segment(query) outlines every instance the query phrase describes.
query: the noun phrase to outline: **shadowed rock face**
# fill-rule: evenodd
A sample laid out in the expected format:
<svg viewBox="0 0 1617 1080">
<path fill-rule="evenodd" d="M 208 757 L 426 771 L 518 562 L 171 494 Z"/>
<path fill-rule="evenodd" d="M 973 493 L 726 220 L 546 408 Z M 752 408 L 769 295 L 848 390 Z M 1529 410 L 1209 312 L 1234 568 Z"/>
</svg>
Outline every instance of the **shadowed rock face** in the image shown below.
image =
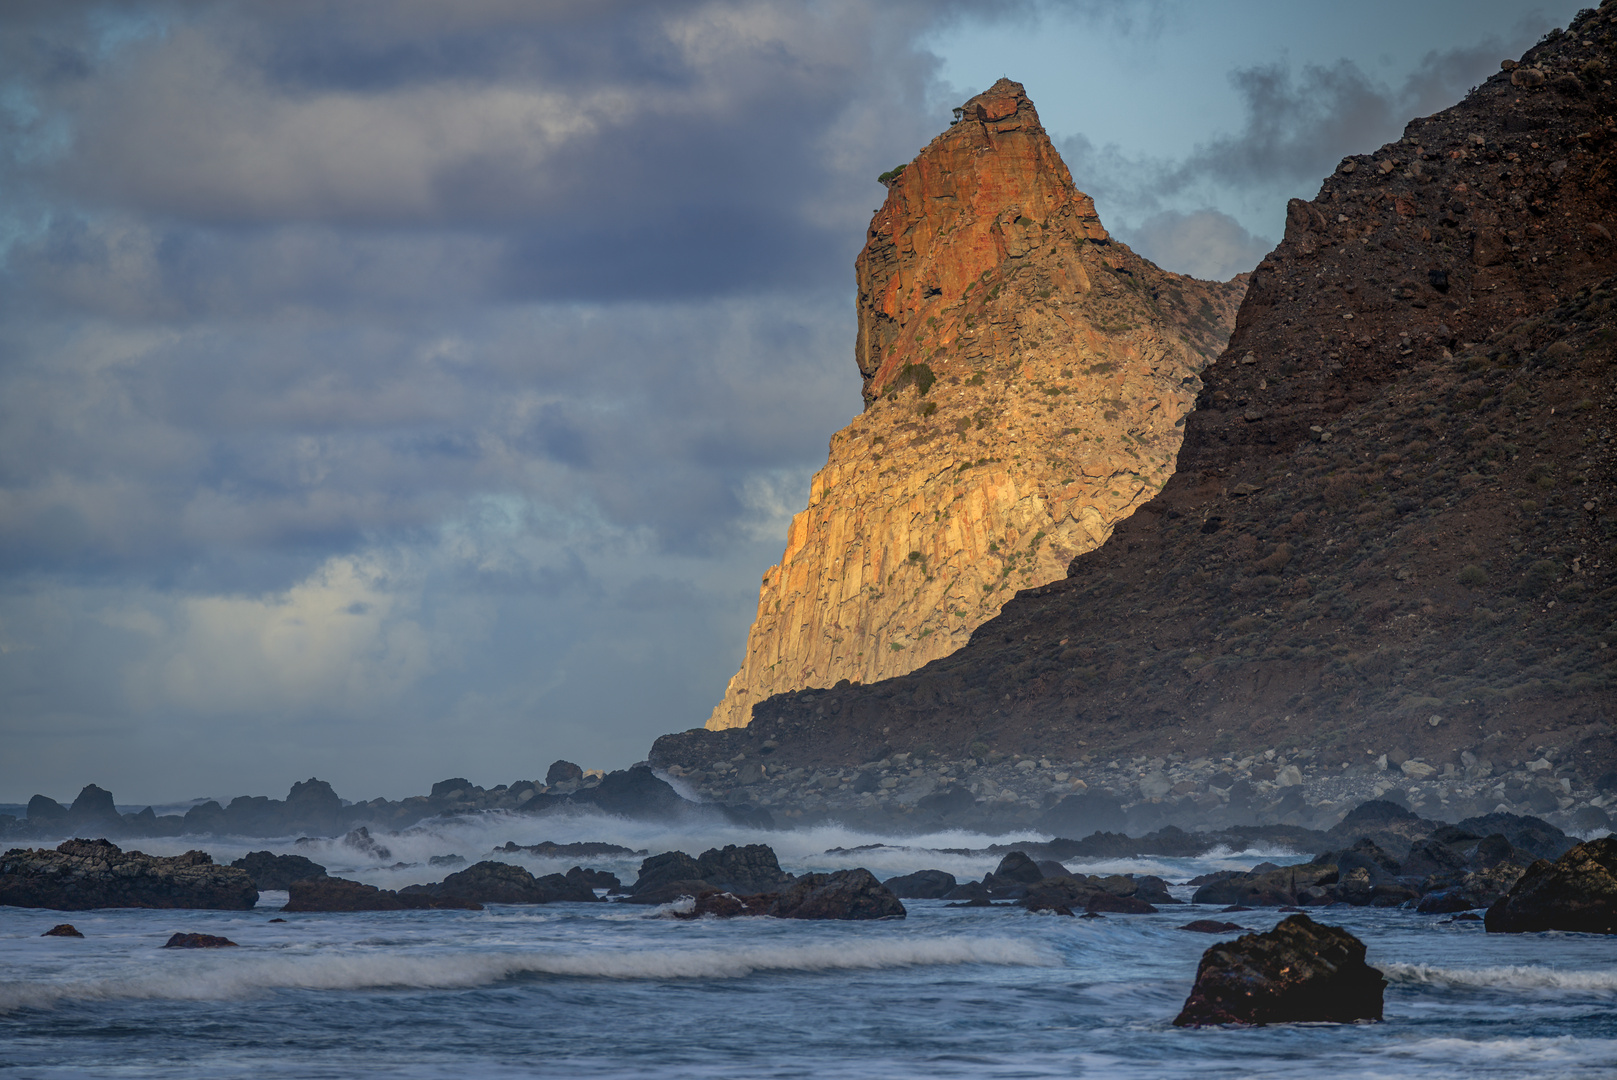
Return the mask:
<svg viewBox="0 0 1617 1080">
<path fill-rule="evenodd" d="M 1488 932 L 1516 933 L 1554 930 L 1558 931 L 1609 934 L 1617 933 L 1617 838 L 1605 837 L 1576 846 L 1552 863 L 1542 859 L 1531 865 L 1506 895 L 1497 900 L 1486 912 L 1485 923 Z"/>
<path fill-rule="evenodd" d="M 1350 1022 L 1382 1019 L 1385 980 L 1379 971 L 1365 964 L 1366 946 L 1346 930 L 1317 924 L 1301 913 L 1285 919 L 1272 932 L 1248 935 L 1209 948 L 1201 959 L 1192 991 L 1174 1025 L 1179 1026 L 1305 1022 Z"/>
<path fill-rule="evenodd" d="M 579 879 L 557 874 L 537 878 L 524 868 L 495 861 L 482 861 L 462 871 L 448 875 L 442 882 L 426 885 L 411 885 L 400 891 L 400 895 L 422 895 L 436 897 L 458 897 L 483 903 L 538 904 L 557 902 L 594 902 L 598 900 L 590 885 Z"/>
<path fill-rule="evenodd" d="M 193 850 L 174 857 L 149 856 L 137 851 L 126 852 L 106 840 L 77 839 L 64 842 L 55 849 L 13 849 L 0 858 L 0 905 L 67 910 L 126 907 L 243 910 L 253 908 L 259 896 L 251 878 L 244 870 L 215 866 L 207 853 Z"/>
<path fill-rule="evenodd" d="M 893 179 L 856 264 L 859 327 L 855 357 L 864 380 L 865 412 L 831 439 L 828 463 L 813 480 L 808 507 L 792 521 L 782 561 L 765 575 L 745 660 L 707 726 L 717 729 L 744 726 L 755 703 L 779 691 L 898 675 L 957 648 L 1018 589 L 1059 578 L 1074 554 L 1092 548 L 1168 478 L 1201 369 L 1227 338 L 1244 283 L 1215 284 L 1165 273 L 1108 236 L 1088 196 L 1077 190 L 1019 83 L 1003 80 L 965 105 L 965 117 L 935 139 Z"/>
<path fill-rule="evenodd" d="M 326 868 L 302 856 L 294 855 L 277 855 L 268 851 L 256 851 L 234 861 L 231 865 L 248 873 L 259 890 L 286 891 L 292 882 L 327 876 Z"/>
<path fill-rule="evenodd" d="M 440 909 L 483 910 L 481 904 L 467 898 L 385 890 L 362 883 L 340 878 L 326 877 L 291 882 L 289 889 L 289 900 L 282 910 L 289 912 L 341 912 Z"/>
<path fill-rule="evenodd" d="M 1609 619 L 1617 572 L 1609 444 L 1617 382 L 1613 273 L 1617 271 L 1617 92 L 1578 74 L 1595 61 L 1611 69 L 1617 7 L 1605 5 L 1522 59 L 1551 76 L 1536 90 L 1501 72 L 1452 109 L 1411 122 L 1402 140 L 1344 161 L 1313 201 L 1291 203 L 1284 241 L 1255 271 L 1227 352 L 1209 369 L 1172 478 L 1160 495 L 1118 526 L 1104 548 L 1075 558 L 1067 578 L 1020 593 L 961 650 L 910 674 L 868 686 L 780 695 L 754 709 L 754 738 L 778 742 L 774 760 L 796 764 L 855 763 L 926 743 L 953 757 L 971 746 L 1073 755 L 1248 753 L 1279 746 L 1313 747 L 1362 764 L 1367 748 L 1408 752 L 1392 780 L 1429 780 L 1468 749 L 1479 761 L 1529 760 L 1537 745 L 1560 747 L 1575 786 L 1611 770 L 1617 759 Z M 1495 797 L 1548 814 L 1562 793 L 1535 779 Z M 737 747 L 686 740 L 660 759 L 723 760 Z"/>
</svg>

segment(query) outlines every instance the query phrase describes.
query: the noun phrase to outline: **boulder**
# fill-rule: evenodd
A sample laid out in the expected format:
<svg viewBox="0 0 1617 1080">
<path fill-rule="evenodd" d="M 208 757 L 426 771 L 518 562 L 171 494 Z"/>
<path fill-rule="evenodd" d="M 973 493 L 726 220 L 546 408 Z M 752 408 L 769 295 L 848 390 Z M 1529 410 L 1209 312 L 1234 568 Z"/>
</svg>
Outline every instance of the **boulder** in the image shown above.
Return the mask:
<svg viewBox="0 0 1617 1080">
<path fill-rule="evenodd" d="M 574 866 L 565 873 L 565 878 L 592 890 L 597 889 L 616 890 L 621 888 L 621 881 L 615 874 L 605 871 L 584 868 L 579 866 Z"/>
<path fill-rule="evenodd" d="M 177 857 L 155 857 L 136 851 L 125 852 L 107 840 L 73 839 L 53 849 L 13 849 L 0 858 L 0 905 L 68 910 L 123 907 L 245 910 L 254 907 L 259 895 L 251 877 L 241 869 L 216 866 L 205 851 L 189 851 Z"/>
<path fill-rule="evenodd" d="M 1460 820 L 1455 827 L 1476 835 L 1490 837 L 1496 834 L 1503 837 L 1512 847 L 1529 859 L 1556 859 L 1569 850 L 1577 841 L 1555 826 L 1537 817 L 1499 812 Z"/>
<path fill-rule="evenodd" d="M 974 902 L 981 900 L 985 905 L 989 899 L 989 892 L 987 888 L 982 882 L 972 881 L 959 883 L 943 895 L 943 899 L 954 901 L 965 901 Z"/>
<path fill-rule="evenodd" d="M 957 882 L 953 875 L 941 870 L 927 869 L 887 880 L 883 884 L 900 899 L 942 899 L 956 888 Z"/>
<path fill-rule="evenodd" d="M 560 902 L 598 902 L 593 889 L 581 881 L 557 873 L 537 878 L 524 868 L 487 859 L 448 876 L 438 883 L 412 885 L 400 890 L 400 896 L 416 895 L 440 898 L 457 897 L 482 903 L 537 904 Z"/>
<path fill-rule="evenodd" d="M 68 810 L 68 822 L 74 829 L 102 835 L 109 831 L 117 832 L 122 830 L 124 823 L 114 804 L 112 793 L 93 784 L 88 784 L 82 790 Z"/>
<path fill-rule="evenodd" d="M 254 852 L 234 861 L 231 866 L 244 870 L 251 876 L 257 888 L 264 891 L 286 891 L 291 882 L 327 876 L 326 868 L 302 856 L 294 855 L 277 855 L 266 850 Z"/>
<path fill-rule="evenodd" d="M 289 889 L 289 901 L 282 910 L 292 912 L 342 912 L 441 909 L 482 910 L 482 904 L 461 897 L 426 895 L 418 893 L 398 893 L 342 878 L 328 877 L 291 882 Z"/>
<path fill-rule="evenodd" d="M 1139 896 L 1136 882 L 1128 876 L 1118 874 L 1106 879 L 1078 874 L 1043 879 L 1028 887 L 1020 903 L 1030 910 L 1066 908 L 1091 912 L 1108 912 L 1134 914 L 1156 913 L 1157 908 Z"/>
<path fill-rule="evenodd" d="M 279 828 L 288 832 L 306 832 L 330 835 L 340 831 L 344 824 L 344 810 L 341 800 L 328 783 L 312 777 L 307 781 L 293 783 L 280 812 L 281 820 Z"/>
<path fill-rule="evenodd" d="M 1178 928 L 1182 930 L 1201 933 L 1216 933 L 1220 934 L 1246 930 L 1246 928 L 1237 924 L 1222 921 L 1206 919 L 1197 919 Z"/>
<path fill-rule="evenodd" d="M 233 947 L 237 947 L 237 943 L 221 936 L 197 933 L 174 933 L 162 948 L 180 948 L 187 949 Z"/>
<path fill-rule="evenodd" d="M 683 852 L 675 850 L 661 853 L 648 857 L 642 861 L 636 880 L 628 890 L 631 897 L 642 894 L 674 882 L 702 882 L 702 872 L 697 860 Z M 709 883 L 705 883 L 710 890 L 715 887 Z"/>
<path fill-rule="evenodd" d="M 576 783 L 582 781 L 584 775 L 581 767 L 574 763 L 563 760 L 557 760 L 547 770 L 545 781 L 547 787 L 562 783 Z"/>
<path fill-rule="evenodd" d="M 1490 906 L 1485 914 L 1485 926 L 1489 933 L 1510 933 L 1555 931 L 1609 934 L 1617 933 L 1617 837 L 1609 836 L 1578 844 L 1555 861 L 1536 860 L 1506 894 Z"/>
<path fill-rule="evenodd" d="M 1274 867 L 1270 864 L 1261 864 L 1252 871 L 1214 874 L 1198 888 L 1192 900 L 1198 904 L 1231 905 L 1237 904 L 1255 907 L 1274 907 L 1297 904 L 1300 890 L 1335 884 L 1339 880 L 1336 864 L 1311 863 L 1288 867 Z"/>
<path fill-rule="evenodd" d="M 1478 870 L 1429 878 L 1422 886 L 1422 895 L 1415 910 L 1422 914 L 1450 914 L 1486 908 L 1507 894 L 1524 873 L 1524 867 L 1509 863 L 1501 863 Z"/>
<path fill-rule="evenodd" d="M 794 876 L 781 870 L 775 852 L 768 845 L 754 844 L 745 846 L 727 845 L 721 849 L 709 849 L 697 858 L 698 877 L 711 882 L 721 890 L 739 894 L 755 894 L 775 891 L 793 882 Z"/>
<path fill-rule="evenodd" d="M 1314 923 L 1306 914 L 1291 915 L 1268 933 L 1245 934 L 1233 941 L 1214 945 L 1203 954 L 1192 990 L 1174 1024 L 1178 1026 L 1304 1022 L 1351 1022 L 1382 1019 L 1385 980 L 1378 970 L 1365 964 L 1366 946 L 1344 929 Z"/>
<path fill-rule="evenodd" d="M 678 812 L 695 805 L 682 798 L 668 783 L 655 776 L 648 766 L 641 765 L 607 774 L 596 786 L 574 793 L 568 800 L 575 804 L 592 805 L 605 812 L 632 818 L 655 818 Z"/>
<path fill-rule="evenodd" d="M 669 880 L 663 879 L 620 898 L 620 902 L 648 905 L 658 905 L 672 903 L 686 897 L 696 898 L 707 893 L 721 892 L 712 883 L 698 879 L 681 879 Z"/>
<path fill-rule="evenodd" d="M 59 924 L 44 932 L 41 936 L 58 937 L 83 938 L 85 935 L 70 924 Z"/>
<path fill-rule="evenodd" d="M 862 920 L 905 917 L 907 912 L 900 900 L 866 869 L 858 868 L 828 874 L 805 874 L 781 892 L 767 913 L 780 918 L 812 919 Z"/>
</svg>

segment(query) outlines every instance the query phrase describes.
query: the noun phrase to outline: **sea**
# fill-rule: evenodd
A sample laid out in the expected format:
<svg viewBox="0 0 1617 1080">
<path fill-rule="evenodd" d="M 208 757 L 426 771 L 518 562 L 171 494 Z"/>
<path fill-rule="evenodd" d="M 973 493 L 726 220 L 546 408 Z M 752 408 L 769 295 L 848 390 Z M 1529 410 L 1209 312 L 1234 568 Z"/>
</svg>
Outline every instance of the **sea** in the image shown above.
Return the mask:
<svg viewBox="0 0 1617 1080">
<path fill-rule="evenodd" d="M 61 912 L 0 907 L 0 1078 L 588 1078 L 983 1078 L 1520 1077 L 1617 1078 L 1617 938 L 1565 934 L 1487 935 L 1480 924 L 1392 909 L 1318 908 L 1311 915 L 1357 934 L 1388 981 L 1383 1022 L 1189 1030 L 1172 1027 L 1204 949 L 1222 938 L 1179 929 L 1195 918 L 1223 918 L 1266 931 L 1284 915 L 1271 909 L 1230 914 L 1187 903 L 1149 914 L 1080 919 L 911 899 L 906 919 L 871 922 L 675 919 L 673 910 L 612 903 L 488 907 L 483 911 L 281 914 L 285 893 L 265 892 L 253 911 L 108 910 Z M 455 868 L 428 867 L 431 855 L 459 854 L 473 863 L 503 843 L 603 841 L 652 852 L 767 842 L 794 873 L 865 866 L 882 878 L 929 867 L 980 878 L 1000 857 L 969 850 L 1040 837 L 944 833 L 899 839 L 830 826 L 768 833 L 727 825 L 632 822 L 594 814 L 542 818 L 492 813 L 378 836 L 386 857 L 333 842 L 196 837 L 125 845 L 164 855 L 200 845 L 222 863 L 255 849 L 305 854 L 340 875 L 390 888 L 438 879 Z M 1151 873 L 1178 883 L 1205 871 L 1304 860 L 1296 851 L 1250 850 L 1189 859 L 1123 859 L 1068 863 L 1073 871 Z M 546 874 L 583 862 L 632 882 L 640 855 L 557 861 L 502 853 L 498 857 Z M 225 935 L 239 948 L 192 951 L 160 948 L 175 931 Z M 41 937 L 58 922 L 72 922 L 84 939 Z"/>
</svg>

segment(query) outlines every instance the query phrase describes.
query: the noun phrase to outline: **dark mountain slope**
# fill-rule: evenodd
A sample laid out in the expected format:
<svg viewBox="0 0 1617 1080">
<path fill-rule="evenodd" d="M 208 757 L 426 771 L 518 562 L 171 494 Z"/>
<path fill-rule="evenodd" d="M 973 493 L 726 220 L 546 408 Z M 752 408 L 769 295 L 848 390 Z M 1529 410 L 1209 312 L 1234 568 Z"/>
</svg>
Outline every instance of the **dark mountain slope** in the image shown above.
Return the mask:
<svg viewBox="0 0 1617 1080">
<path fill-rule="evenodd" d="M 1208 370 L 1172 481 L 1100 549 L 1075 559 L 1067 580 L 1022 593 L 957 652 L 900 679 L 776 696 L 758 706 L 747 732 L 668 735 L 653 749 L 653 763 L 709 761 L 772 740 L 780 762 L 861 762 L 920 745 L 948 754 L 1035 750 L 1053 756 L 1311 746 L 1350 762 L 1396 746 L 1438 762 L 1469 750 L 1503 761 L 1552 744 L 1595 773 L 1613 768 L 1614 597 L 1611 439 L 1615 313 L 1608 279 L 1617 269 L 1617 100 L 1609 81 L 1617 5 L 1611 0 L 1443 113 L 1411 122 L 1403 140 L 1343 163 L 1312 202 L 1292 202 L 1284 241 L 1257 269 L 1226 355 Z"/>
</svg>

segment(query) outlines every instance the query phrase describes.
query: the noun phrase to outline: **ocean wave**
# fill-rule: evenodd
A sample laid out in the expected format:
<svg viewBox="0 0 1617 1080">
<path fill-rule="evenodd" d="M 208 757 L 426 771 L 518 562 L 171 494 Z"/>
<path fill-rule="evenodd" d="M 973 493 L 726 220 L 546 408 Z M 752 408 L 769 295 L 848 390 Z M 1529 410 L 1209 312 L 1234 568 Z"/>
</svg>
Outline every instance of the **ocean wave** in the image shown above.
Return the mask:
<svg viewBox="0 0 1617 1080">
<path fill-rule="evenodd" d="M 1014 939 L 952 936 L 914 940 L 866 941 L 852 947 L 846 942 L 732 948 L 468 953 L 428 956 L 347 954 L 310 956 L 240 956 L 187 958 L 204 961 L 156 974 L 63 982 L 19 981 L 0 984 L 0 1012 L 52 1006 L 64 1002 L 131 999 L 210 1000 L 237 998 L 271 990 L 456 989 L 476 987 L 526 975 L 632 980 L 733 979 L 766 972 L 827 972 L 973 964 L 1025 967 L 1054 967 L 1060 962 L 1046 950 Z"/>
<path fill-rule="evenodd" d="M 1432 985 L 1445 987 L 1529 990 L 1565 990 L 1591 992 L 1617 992 L 1617 969 L 1566 970 L 1534 965 L 1523 965 L 1476 968 L 1447 968 L 1421 964 L 1392 963 L 1381 966 L 1390 983 L 1409 985 Z"/>
</svg>

